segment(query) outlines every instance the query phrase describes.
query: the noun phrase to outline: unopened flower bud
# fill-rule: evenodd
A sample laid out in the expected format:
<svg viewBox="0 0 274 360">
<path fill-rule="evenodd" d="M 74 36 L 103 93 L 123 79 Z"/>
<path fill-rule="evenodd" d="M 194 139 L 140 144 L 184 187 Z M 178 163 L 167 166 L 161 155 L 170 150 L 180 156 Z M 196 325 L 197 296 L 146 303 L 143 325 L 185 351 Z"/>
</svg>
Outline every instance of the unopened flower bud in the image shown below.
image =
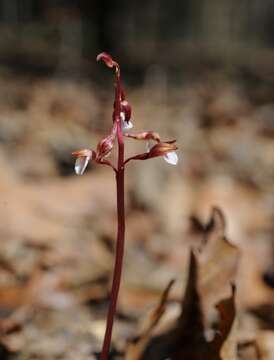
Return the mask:
<svg viewBox="0 0 274 360">
<path fill-rule="evenodd" d="M 113 147 L 115 139 L 115 135 L 113 134 L 111 134 L 109 135 L 98 143 L 97 148 L 97 159 L 101 159 L 107 156 L 111 151 Z"/>
<path fill-rule="evenodd" d="M 98 61 L 102 60 L 108 67 L 113 68 L 111 67 L 115 66 L 116 62 L 113 61 L 112 57 L 108 54 L 104 52 L 100 53 L 96 58 L 97 62 Z"/>
<path fill-rule="evenodd" d="M 174 141 L 166 142 L 159 142 L 154 145 L 155 146 L 149 147 L 147 152 L 136 155 L 127 159 L 125 163 L 129 162 L 131 160 L 145 160 L 156 157 L 163 157 L 167 162 L 171 164 L 176 165 L 178 160 L 177 154 L 174 152 L 178 149 L 176 145 L 174 144 L 175 140 Z M 170 155 L 167 154 L 172 154 Z"/>
<path fill-rule="evenodd" d="M 148 154 L 149 154 L 149 158 L 161 156 L 163 156 L 170 152 L 173 152 L 178 149 L 176 145 L 172 143 L 162 142 L 155 144 L 150 150 Z"/>
</svg>

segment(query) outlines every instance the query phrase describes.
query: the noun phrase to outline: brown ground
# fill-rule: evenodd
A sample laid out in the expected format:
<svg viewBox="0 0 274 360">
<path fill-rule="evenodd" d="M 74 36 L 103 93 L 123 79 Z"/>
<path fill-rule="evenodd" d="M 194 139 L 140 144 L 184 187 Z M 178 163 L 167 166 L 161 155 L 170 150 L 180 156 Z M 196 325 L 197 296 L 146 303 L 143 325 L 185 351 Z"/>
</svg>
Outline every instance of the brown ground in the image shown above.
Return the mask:
<svg viewBox="0 0 274 360">
<path fill-rule="evenodd" d="M 231 293 L 230 282 L 236 283 L 236 318 L 231 309 L 226 311 L 231 321 L 226 321 L 227 334 L 221 343 L 230 348 L 230 355 L 222 355 L 222 359 L 274 359 L 274 250 L 273 243 L 274 109 L 271 88 L 262 82 L 256 89 L 226 78 L 221 74 L 209 74 L 206 79 L 175 88 L 156 72 L 152 71 L 141 88 L 127 90 L 132 107 L 135 130 L 156 130 L 166 139 L 177 138 L 179 162 L 177 167 L 170 166 L 161 159 L 130 163 L 126 172 L 127 219 L 125 268 L 113 341 L 115 349 L 126 359 L 163 359 L 164 350 L 152 350 L 154 355 L 143 355 L 156 334 L 165 333 L 167 325 L 179 316 L 181 301 L 187 282 L 194 286 L 186 292 L 191 300 L 184 300 L 183 309 L 190 309 L 193 318 L 185 320 L 190 333 L 188 340 L 182 335 L 172 354 L 165 357 L 175 359 L 197 359 L 208 345 L 214 319 L 213 307 Z M 33 80 L 19 79 L 4 73 L 0 85 L 0 165 L 2 169 L 0 179 L 0 261 L 1 359 L 27 360 L 94 359 L 94 352 L 100 351 L 105 324 L 109 286 L 112 269 L 116 226 L 114 177 L 108 168 L 94 166 L 82 177 L 74 176 L 71 152 L 84 147 L 95 147 L 98 140 L 106 134 L 111 124 L 111 90 L 102 92 L 90 84 L 57 79 Z M 152 321 L 148 314 L 155 307 L 168 283 L 174 277 L 175 281 L 168 298 L 164 315 L 155 316 L 161 323 L 151 327 L 143 323 Z M 199 246 L 206 242 L 206 249 L 196 255 L 188 273 L 189 248 Z M 142 150 L 143 144 L 127 141 L 127 154 Z M 140 334 L 146 341 L 129 346 L 129 338 Z M 204 324 L 201 328 L 196 325 L 202 307 Z M 193 340 L 203 330 L 204 342 Z M 221 243 L 224 233 L 233 245 Z M 234 333 L 234 344 L 228 341 Z M 214 356 L 220 351 L 214 346 Z M 196 300 L 197 290 L 201 301 Z M 211 223 L 204 227 L 211 217 Z"/>
</svg>

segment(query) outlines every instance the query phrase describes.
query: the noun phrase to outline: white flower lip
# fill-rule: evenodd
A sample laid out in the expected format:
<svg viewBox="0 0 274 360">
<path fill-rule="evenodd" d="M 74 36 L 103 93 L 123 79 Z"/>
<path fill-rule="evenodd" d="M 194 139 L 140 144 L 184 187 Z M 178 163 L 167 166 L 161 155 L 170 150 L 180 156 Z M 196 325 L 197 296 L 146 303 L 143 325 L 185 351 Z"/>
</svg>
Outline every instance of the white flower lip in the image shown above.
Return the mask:
<svg viewBox="0 0 274 360">
<path fill-rule="evenodd" d="M 178 156 L 176 152 L 175 151 L 171 151 L 171 152 L 166 153 L 163 157 L 166 162 L 172 165 L 177 165 L 178 161 Z"/>
<path fill-rule="evenodd" d="M 147 141 L 146 144 L 146 151 L 149 152 L 150 152 L 151 148 L 152 150 L 153 145 L 151 141 Z"/>
<path fill-rule="evenodd" d="M 121 123 L 122 131 L 123 133 L 127 131 L 128 130 L 133 128 L 133 123 L 129 120 L 130 121 L 125 121 L 125 113 L 123 112 L 120 113 L 121 119 Z"/>
<path fill-rule="evenodd" d="M 80 156 L 76 158 L 75 165 L 74 170 L 75 168 L 75 173 L 78 175 L 83 175 L 84 172 L 89 162 L 90 158 L 90 156 Z"/>
<path fill-rule="evenodd" d="M 128 121 L 123 121 L 122 125 L 122 129 L 124 130 L 128 130 L 134 127 L 133 126 L 133 125 L 131 121 L 126 122 Z"/>
<path fill-rule="evenodd" d="M 177 165 L 178 161 L 178 156 L 176 152 L 175 151 L 171 151 L 162 156 L 166 162 L 172 165 Z M 148 153 L 154 145 L 149 141 L 147 141 L 146 144 L 146 149 Z"/>
</svg>

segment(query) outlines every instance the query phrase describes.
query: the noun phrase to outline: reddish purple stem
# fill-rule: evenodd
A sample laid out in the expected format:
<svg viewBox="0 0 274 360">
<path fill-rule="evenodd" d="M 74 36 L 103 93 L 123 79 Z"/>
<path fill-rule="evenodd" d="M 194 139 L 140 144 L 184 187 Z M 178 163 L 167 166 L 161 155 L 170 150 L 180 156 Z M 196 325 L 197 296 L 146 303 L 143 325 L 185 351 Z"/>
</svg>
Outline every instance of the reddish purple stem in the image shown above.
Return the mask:
<svg viewBox="0 0 274 360">
<path fill-rule="evenodd" d="M 111 343 L 112 332 L 117 303 L 121 280 L 124 253 L 125 231 L 125 216 L 124 193 L 124 143 L 120 119 L 120 112 L 121 90 L 120 77 L 118 73 L 116 80 L 115 105 L 113 116 L 115 122 L 117 120 L 118 157 L 118 164 L 116 174 L 117 205 L 117 219 L 118 223 L 117 236 L 115 260 L 109 309 L 108 310 L 106 329 L 100 360 L 106 360 L 108 359 Z"/>
</svg>

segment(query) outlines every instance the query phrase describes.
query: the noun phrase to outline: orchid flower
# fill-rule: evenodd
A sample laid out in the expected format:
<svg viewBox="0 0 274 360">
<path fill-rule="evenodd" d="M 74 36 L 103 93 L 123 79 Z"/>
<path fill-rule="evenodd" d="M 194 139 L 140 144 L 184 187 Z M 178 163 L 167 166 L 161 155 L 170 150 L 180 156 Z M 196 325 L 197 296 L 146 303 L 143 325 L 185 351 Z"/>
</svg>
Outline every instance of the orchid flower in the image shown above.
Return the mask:
<svg viewBox="0 0 274 360">
<path fill-rule="evenodd" d="M 86 149 L 72 153 L 73 155 L 77 157 L 75 163 L 75 167 L 74 167 L 76 175 L 82 175 L 84 172 L 90 160 L 95 158 L 95 155 L 93 151 L 88 149 Z"/>
<path fill-rule="evenodd" d="M 122 86 L 120 70 L 119 64 L 113 60 L 111 56 L 106 53 L 102 53 L 97 56 L 97 61 L 102 61 L 110 68 L 115 69 L 115 91 L 114 108 L 112 116 L 112 127 L 108 135 L 103 138 L 97 145 L 96 150 L 86 149 L 74 152 L 73 155 L 76 156 L 75 167 L 75 171 L 77 175 L 83 175 L 90 161 L 97 164 L 110 166 L 115 172 L 117 195 L 117 215 L 118 223 L 117 240 L 114 269 L 109 309 L 108 312 L 106 329 L 102 352 L 99 360 L 107 360 L 111 342 L 112 330 L 120 285 L 122 270 L 125 235 L 125 215 L 124 192 L 124 175 L 126 164 L 132 160 L 145 160 L 157 157 L 161 157 L 170 164 L 177 165 L 178 157 L 176 153 L 177 147 L 174 140 L 170 141 L 162 141 L 159 134 L 153 131 L 145 131 L 137 133 L 127 133 L 133 126 L 131 119 L 132 110 L 130 105 L 126 98 L 125 92 Z M 147 142 L 147 151 L 143 153 L 135 155 L 125 160 L 124 151 L 124 137 L 136 140 L 143 140 Z M 118 158 L 116 166 L 109 160 L 105 159 L 111 154 L 114 146 L 116 140 L 118 147 Z"/>
<path fill-rule="evenodd" d="M 164 160 L 168 163 L 172 165 L 177 165 L 178 161 L 178 157 L 176 151 L 169 151 L 171 152 L 167 152 L 163 155 L 162 156 Z M 149 140 L 146 145 L 147 151 L 148 153 L 152 149 L 153 145 L 151 142 L 151 140 Z"/>
<path fill-rule="evenodd" d="M 146 131 L 138 133 L 125 133 L 124 135 L 129 138 L 137 140 L 146 140 L 146 146 L 147 152 L 143 154 L 140 154 L 129 159 L 127 161 L 134 159 L 142 160 L 158 156 L 162 156 L 164 160 L 168 163 L 173 165 L 177 165 L 178 158 L 176 151 L 178 146 L 174 145 L 175 141 L 171 141 L 161 142 L 160 136 L 157 132 L 149 131 Z M 151 142 L 156 141 L 156 145 Z"/>
<path fill-rule="evenodd" d="M 110 166 L 114 169 L 114 167 L 111 162 L 106 159 L 110 154 L 114 145 L 115 139 L 116 138 L 117 126 L 115 122 L 113 125 L 111 133 L 100 141 L 97 145 L 96 151 L 90 149 L 86 149 L 78 151 L 72 153 L 72 155 L 76 156 L 75 167 L 74 167 L 76 175 L 82 175 L 86 169 L 88 164 L 92 160 L 98 164 L 102 164 Z"/>
<path fill-rule="evenodd" d="M 128 129 L 129 130 L 133 128 L 133 124 L 130 120 L 126 121 L 125 118 L 125 113 L 123 112 L 121 112 L 120 115 L 122 123 L 122 130 L 124 135 Z"/>
</svg>

